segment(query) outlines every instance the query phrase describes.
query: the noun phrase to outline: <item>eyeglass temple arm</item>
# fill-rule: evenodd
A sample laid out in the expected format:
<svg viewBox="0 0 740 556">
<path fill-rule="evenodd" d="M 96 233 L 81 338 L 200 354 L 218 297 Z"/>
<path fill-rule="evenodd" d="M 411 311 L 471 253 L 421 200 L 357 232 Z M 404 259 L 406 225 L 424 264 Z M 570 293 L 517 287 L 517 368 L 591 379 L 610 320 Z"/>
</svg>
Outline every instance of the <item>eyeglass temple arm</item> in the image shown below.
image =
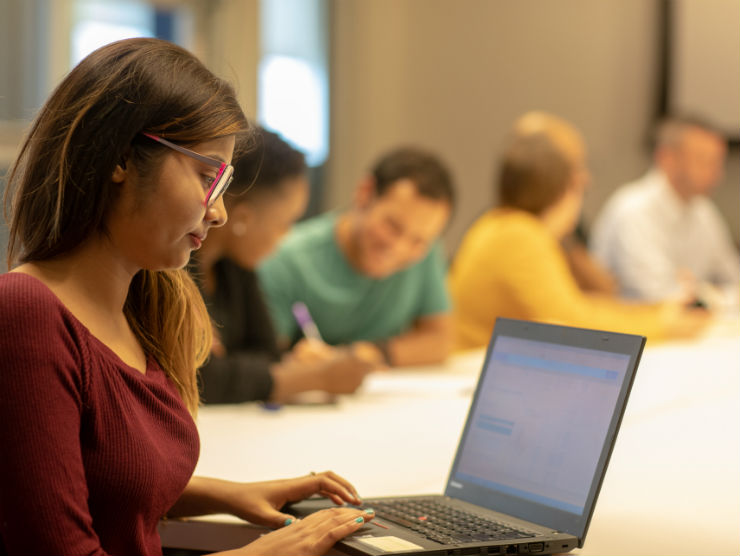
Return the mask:
<svg viewBox="0 0 740 556">
<path fill-rule="evenodd" d="M 203 163 L 220 168 L 225 165 L 225 163 L 205 156 L 180 146 L 158 136 L 144 132 L 142 134 L 151 139 L 189 156 L 193 157 Z"/>
</svg>

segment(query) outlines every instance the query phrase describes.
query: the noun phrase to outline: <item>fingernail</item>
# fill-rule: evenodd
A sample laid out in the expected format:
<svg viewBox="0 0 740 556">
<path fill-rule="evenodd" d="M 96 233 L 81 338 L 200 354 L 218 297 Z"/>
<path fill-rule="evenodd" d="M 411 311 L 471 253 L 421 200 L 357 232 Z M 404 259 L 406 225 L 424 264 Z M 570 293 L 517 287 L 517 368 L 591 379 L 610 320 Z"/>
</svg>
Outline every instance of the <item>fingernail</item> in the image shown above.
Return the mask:
<svg viewBox="0 0 740 556">
<path fill-rule="evenodd" d="M 361 516 L 360 516 L 355 519 L 355 522 L 359 523 L 363 523 L 364 522 L 364 518 Z"/>
<path fill-rule="evenodd" d="M 371 515 L 375 513 L 373 508 L 367 508 L 366 510 L 365 508 L 365 513 L 369 515 Z"/>
<path fill-rule="evenodd" d="M 293 523 L 294 521 L 294 519 L 289 517 L 285 520 L 284 525 L 287 526 Z"/>
</svg>

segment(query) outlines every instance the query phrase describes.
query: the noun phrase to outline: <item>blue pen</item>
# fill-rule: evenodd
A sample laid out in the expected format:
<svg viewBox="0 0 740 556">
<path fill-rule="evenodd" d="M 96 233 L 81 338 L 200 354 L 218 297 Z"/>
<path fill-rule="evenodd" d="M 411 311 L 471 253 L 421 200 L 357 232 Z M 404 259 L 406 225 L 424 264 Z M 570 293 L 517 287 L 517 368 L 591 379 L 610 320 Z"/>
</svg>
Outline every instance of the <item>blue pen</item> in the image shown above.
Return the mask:
<svg viewBox="0 0 740 556">
<path fill-rule="evenodd" d="M 316 325 L 311 316 L 306 305 L 301 302 L 297 302 L 292 305 L 292 311 L 296 320 L 304 334 L 306 338 L 318 340 L 323 342 L 323 340 Z"/>
</svg>

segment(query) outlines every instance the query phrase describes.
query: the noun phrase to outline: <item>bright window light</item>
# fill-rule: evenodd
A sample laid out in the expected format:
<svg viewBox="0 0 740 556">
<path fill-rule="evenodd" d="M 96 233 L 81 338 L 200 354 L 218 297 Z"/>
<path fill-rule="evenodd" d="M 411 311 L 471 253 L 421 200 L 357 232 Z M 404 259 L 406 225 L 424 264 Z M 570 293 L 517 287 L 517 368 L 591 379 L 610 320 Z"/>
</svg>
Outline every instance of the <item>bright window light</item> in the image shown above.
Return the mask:
<svg viewBox="0 0 740 556">
<path fill-rule="evenodd" d="M 73 38 L 72 51 L 73 62 L 75 65 L 91 52 L 104 45 L 122 39 L 134 37 L 153 36 L 153 33 L 147 29 L 104 22 L 86 21 L 77 25 Z"/>
<path fill-rule="evenodd" d="M 74 21 L 71 36 L 71 62 L 73 67 L 90 53 L 101 46 L 117 40 L 134 37 L 154 37 L 154 9 L 148 4 L 134 1 L 108 0 L 75 0 Z"/>
<path fill-rule="evenodd" d="M 304 152 L 309 166 L 320 166 L 327 157 L 328 145 L 328 119 L 326 79 L 322 71 L 305 60 L 290 56 L 272 55 L 264 57 L 260 65 L 259 92 L 259 120 L 267 128 L 277 130 L 289 141 Z"/>
</svg>

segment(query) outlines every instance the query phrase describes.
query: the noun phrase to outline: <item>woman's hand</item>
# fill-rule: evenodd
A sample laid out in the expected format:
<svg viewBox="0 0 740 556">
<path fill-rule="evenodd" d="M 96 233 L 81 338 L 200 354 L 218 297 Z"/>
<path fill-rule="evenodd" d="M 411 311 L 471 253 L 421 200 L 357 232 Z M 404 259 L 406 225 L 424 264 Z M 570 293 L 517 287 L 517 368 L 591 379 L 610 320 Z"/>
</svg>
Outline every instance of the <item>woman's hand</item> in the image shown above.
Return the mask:
<svg viewBox="0 0 740 556">
<path fill-rule="evenodd" d="M 327 497 L 339 505 L 347 503 L 359 505 L 361 501 L 352 485 L 345 479 L 328 470 L 293 479 L 254 483 L 239 483 L 203 477 L 192 477 L 180 499 L 167 514 L 171 517 L 203 515 L 213 513 L 230 513 L 254 523 L 276 529 L 244 547 L 219 553 L 223 556 L 241 556 L 257 554 L 262 556 L 281 555 L 323 555 L 339 540 L 359 529 L 374 516 L 373 511 L 344 506 L 320 511 L 300 520 L 278 511 L 289 502 L 296 502 L 317 494 Z"/>
<path fill-rule="evenodd" d="M 284 356 L 288 361 L 304 365 L 317 364 L 328 361 L 335 357 L 339 349 L 320 340 L 309 338 L 303 338 L 294 345 L 293 348 Z"/>
<path fill-rule="evenodd" d="M 348 350 L 344 350 L 331 360 L 324 363 L 315 368 L 316 379 L 322 390 L 332 394 L 352 394 L 361 386 L 367 374 L 376 370 L 376 366 L 357 357 Z"/>
<path fill-rule="evenodd" d="M 706 329 L 711 322 L 713 316 L 710 311 L 703 309 L 686 307 L 683 303 L 677 302 L 664 302 L 661 313 L 664 328 L 666 337 L 671 338 L 691 338 L 697 336 Z"/>
<path fill-rule="evenodd" d="M 269 401 L 280 403 L 301 403 L 299 395 L 303 392 L 317 390 L 332 394 L 350 394 L 355 392 L 362 384 L 367 374 L 377 369 L 376 365 L 355 355 L 353 351 L 347 348 L 335 348 L 314 340 L 309 340 L 302 344 L 297 344 L 294 353 L 286 355 L 281 361 L 272 367 L 273 388 Z"/>
<path fill-rule="evenodd" d="M 277 556 L 292 555 L 299 556 L 320 555 L 325 553 L 338 541 L 361 528 L 365 522 L 373 517 L 372 511 L 365 511 L 353 508 L 333 508 L 314 513 L 305 518 L 263 536 L 246 546 L 228 553 L 235 555 L 246 555 Z"/>
<path fill-rule="evenodd" d="M 274 528 L 282 527 L 295 518 L 278 510 L 287 504 L 303 500 L 316 494 L 329 498 L 337 505 L 351 504 L 360 505 L 361 501 L 351 483 L 342 477 L 330 471 L 327 471 L 293 479 L 279 480 L 255 483 L 234 483 L 231 498 L 231 513 L 253 523 Z"/>
</svg>

